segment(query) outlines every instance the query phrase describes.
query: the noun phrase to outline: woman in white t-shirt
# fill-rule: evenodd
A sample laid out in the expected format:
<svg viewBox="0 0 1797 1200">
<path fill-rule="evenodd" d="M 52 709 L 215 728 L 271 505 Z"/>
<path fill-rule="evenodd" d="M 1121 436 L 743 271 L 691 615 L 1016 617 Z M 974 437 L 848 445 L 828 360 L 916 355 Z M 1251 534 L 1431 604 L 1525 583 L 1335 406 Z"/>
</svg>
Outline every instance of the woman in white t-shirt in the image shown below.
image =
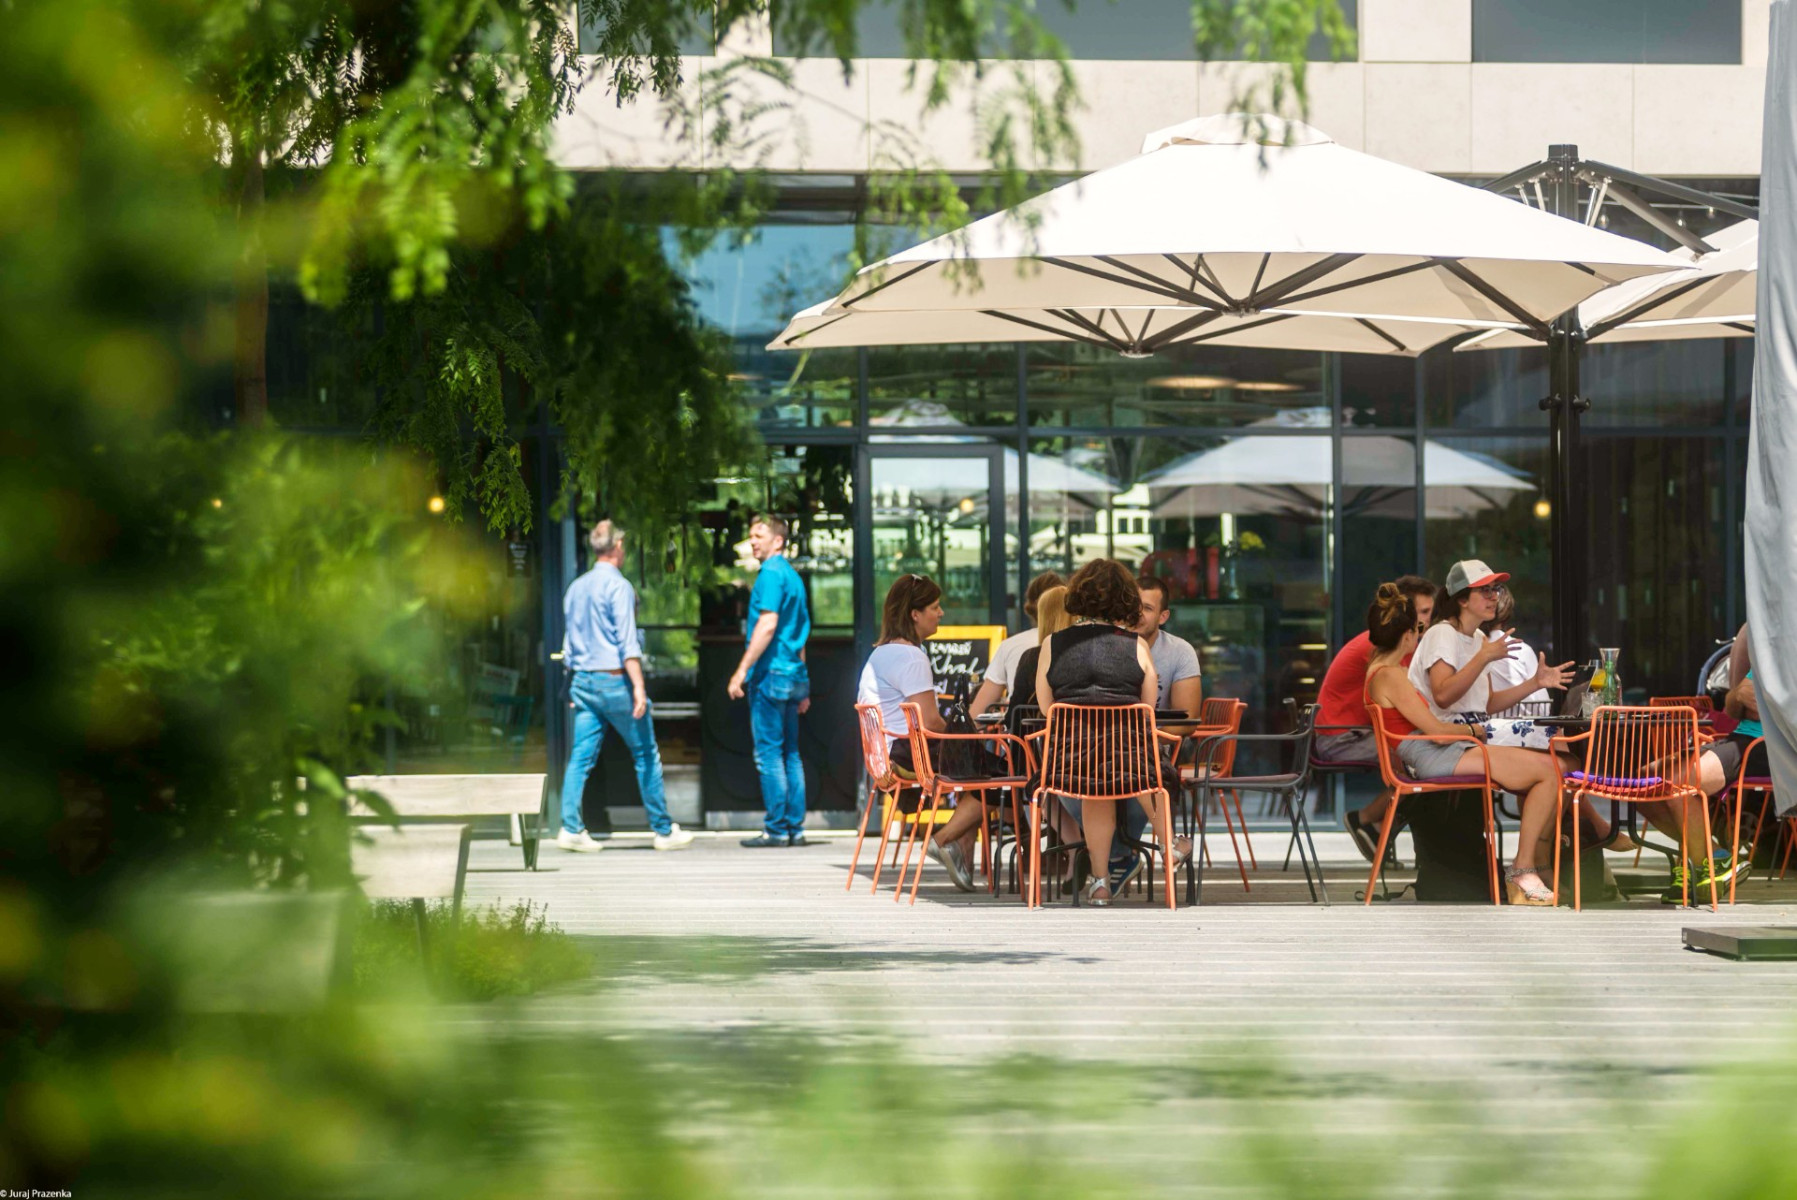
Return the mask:
<svg viewBox="0 0 1797 1200">
<path fill-rule="evenodd" d="M 910 726 L 902 704 L 916 704 L 925 730 L 942 733 L 947 728 L 939 710 L 931 665 L 920 643 L 934 634 L 942 622 L 941 588 L 925 575 L 907 574 L 894 581 L 883 603 L 881 636 L 858 678 L 857 704 L 878 704 L 885 729 L 892 739 L 891 760 L 906 776 L 914 773 L 915 763 L 909 738 Z M 978 804 L 959 805 L 944 825 L 936 831 L 928 848 L 929 855 L 944 867 L 957 890 L 973 891 L 968 841 L 976 831 L 980 812 Z"/>
<path fill-rule="evenodd" d="M 1417 645 L 1408 676 L 1437 719 L 1453 721 L 1455 714 L 1499 712 L 1541 688 L 1565 686 L 1572 666 L 1571 662 L 1556 667 L 1540 662 L 1530 679 L 1494 690 L 1489 670 L 1492 664 L 1510 658 L 1520 644 L 1504 633 L 1487 639 L 1481 625 L 1495 619 L 1500 586 L 1511 576 L 1493 571 L 1480 560 L 1463 560 L 1452 565 L 1433 623 Z"/>
<path fill-rule="evenodd" d="M 1500 691 L 1520 686 L 1533 680 L 1540 667 L 1539 656 L 1533 648 L 1518 639 L 1510 637 L 1510 656 L 1493 662 L 1487 670 L 1490 688 Z M 1510 634 L 1515 606 L 1514 596 L 1506 585 L 1500 583 L 1495 601 L 1495 616 L 1481 627 L 1487 638 L 1493 640 Z M 1542 703 L 1551 699 L 1546 689 L 1538 687 L 1512 703 Z"/>
</svg>

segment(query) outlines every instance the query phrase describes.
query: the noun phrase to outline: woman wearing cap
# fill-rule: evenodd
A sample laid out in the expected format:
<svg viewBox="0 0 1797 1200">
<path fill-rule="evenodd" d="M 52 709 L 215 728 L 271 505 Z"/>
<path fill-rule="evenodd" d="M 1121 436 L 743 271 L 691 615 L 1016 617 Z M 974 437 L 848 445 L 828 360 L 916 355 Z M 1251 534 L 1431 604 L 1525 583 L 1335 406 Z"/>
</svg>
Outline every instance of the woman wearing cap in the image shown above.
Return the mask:
<svg viewBox="0 0 1797 1200">
<path fill-rule="evenodd" d="M 1463 560 L 1452 565 L 1435 616 L 1435 622 L 1421 638 L 1409 669 L 1410 680 L 1427 701 L 1432 714 L 1439 720 L 1453 720 L 1456 714 L 1497 712 L 1511 707 L 1540 688 L 1565 687 L 1573 663 L 1554 666 L 1540 662 L 1532 676 L 1515 685 L 1493 691 L 1488 667 L 1511 657 L 1519 645 L 1504 632 L 1487 639 L 1480 626 L 1496 618 L 1499 588 L 1511 575 L 1494 571 L 1480 560 Z"/>
<path fill-rule="evenodd" d="M 1545 906 L 1553 904 L 1553 890 L 1537 871 L 1536 861 L 1547 841 L 1556 808 L 1557 775 L 1550 757 L 1539 752 L 1510 747 L 1489 747 L 1482 752 L 1473 743 L 1480 733 L 1478 726 L 1450 725 L 1437 716 L 1403 669 L 1404 658 L 1413 652 L 1419 662 L 1416 604 L 1394 583 L 1382 584 L 1367 614 L 1368 633 L 1374 652 L 1368 666 L 1364 695 L 1368 708 L 1381 707 L 1386 733 L 1399 738 L 1415 733 L 1437 737 L 1460 736 L 1464 741 L 1404 740 L 1397 744 L 1397 755 L 1414 778 L 1427 780 L 1482 774 L 1484 761 L 1489 760 L 1492 782 L 1522 797 L 1521 828 L 1512 862 L 1505 872 L 1509 902 L 1516 905 Z"/>
</svg>

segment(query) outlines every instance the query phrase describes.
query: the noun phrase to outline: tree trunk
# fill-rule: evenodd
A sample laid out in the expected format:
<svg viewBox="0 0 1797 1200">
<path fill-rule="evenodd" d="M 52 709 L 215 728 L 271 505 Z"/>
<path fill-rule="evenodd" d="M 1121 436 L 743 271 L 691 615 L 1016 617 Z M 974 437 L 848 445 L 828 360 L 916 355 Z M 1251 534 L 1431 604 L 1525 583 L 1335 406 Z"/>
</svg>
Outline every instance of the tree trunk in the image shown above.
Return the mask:
<svg viewBox="0 0 1797 1200">
<path fill-rule="evenodd" d="M 239 428 L 259 427 L 266 423 L 268 412 L 266 360 L 269 299 L 266 253 L 262 227 L 264 204 L 264 167 L 259 149 L 248 149 L 240 143 L 234 146 L 234 158 L 242 164 L 237 213 L 242 242 L 236 273 L 234 380 L 235 418 Z"/>
</svg>

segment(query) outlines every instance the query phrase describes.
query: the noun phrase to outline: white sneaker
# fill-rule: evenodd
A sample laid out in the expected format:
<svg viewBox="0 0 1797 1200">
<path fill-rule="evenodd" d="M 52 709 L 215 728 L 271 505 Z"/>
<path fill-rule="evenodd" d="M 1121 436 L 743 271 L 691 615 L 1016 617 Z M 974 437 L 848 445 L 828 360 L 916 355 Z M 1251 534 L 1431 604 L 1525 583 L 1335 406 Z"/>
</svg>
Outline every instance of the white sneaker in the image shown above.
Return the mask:
<svg viewBox="0 0 1797 1200">
<path fill-rule="evenodd" d="M 689 846 L 694 840 L 694 834 L 683 829 L 675 822 L 667 835 L 656 834 L 653 839 L 653 849 L 657 851 L 669 851 L 683 849 Z"/>
<path fill-rule="evenodd" d="M 583 830 L 575 834 L 564 830 L 557 834 L 556 844 L 563 850 L 582 853 L 597 853 L 605 849 L 604 844 L 593 839 L 587 831 Z"/>
</svg>

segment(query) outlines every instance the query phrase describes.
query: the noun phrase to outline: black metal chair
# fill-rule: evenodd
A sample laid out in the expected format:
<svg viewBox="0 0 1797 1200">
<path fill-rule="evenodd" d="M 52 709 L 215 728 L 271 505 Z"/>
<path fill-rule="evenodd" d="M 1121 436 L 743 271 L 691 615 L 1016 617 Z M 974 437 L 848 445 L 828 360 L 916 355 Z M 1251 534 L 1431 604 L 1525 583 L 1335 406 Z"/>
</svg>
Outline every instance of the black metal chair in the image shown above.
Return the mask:
<svg viewBox="0 0 1797 1200">
<path fill-rule="evenodd" d="M 1361 725 L 1341 726 L 1318 726 L 1314 724 L 1317 706 L 1313 704 L 1300 706 L 1295 698 L 1287 697 L 1284 702 L 1293 730 L 1297 729 L 1307 722 L 1311 722 L 1312 742 L 1307 754 L 1307 760 L 1313 777 L 1345 777 L 1353 775 L 1378 775 L 1377 761 L 1354 761 L 1331 759 L 1318 755 L 1315 748 L 1315 736 L 1319 734 L 1345 732 L 1362 728 L 1371 736 L 1370 726 Z M 1289 870 L 1291 856 L 1298 843 L 1295 832 L 1288 844 L 1282 870 Z"/>
<path fill-rule="evenodd" d="M 1210 790 L 1258 793 L 1283 800 L 1292 828 L 1292 836 L 1313 902 L 1320 898 L 1325 907 L 1330 903 L 1306 813 L 1306 799 L 1312 774 L 1310 748 L 1314 733 L 1314 710 L 1306 713 L 1297 727 L 1288 734 L 1218 734 L 1200 738 L 1197 748 L 1197 762 L 1217 761 L 1218 751 L 1227 743 L 1289 748 L 1292 770 L 1277 774 L 1259 775 L 1197 776 L 1184 785 L 1193 789 L 1194 812 L 1207 801 Z M 1202 858 L 1204 831 L 1201 825 L 1197 832 L 1199 840 L 1187 862 L 1187 903 L 1198 904 L 1201 894 L 1201 873 L 1197 867 Z"/>
</svg>

